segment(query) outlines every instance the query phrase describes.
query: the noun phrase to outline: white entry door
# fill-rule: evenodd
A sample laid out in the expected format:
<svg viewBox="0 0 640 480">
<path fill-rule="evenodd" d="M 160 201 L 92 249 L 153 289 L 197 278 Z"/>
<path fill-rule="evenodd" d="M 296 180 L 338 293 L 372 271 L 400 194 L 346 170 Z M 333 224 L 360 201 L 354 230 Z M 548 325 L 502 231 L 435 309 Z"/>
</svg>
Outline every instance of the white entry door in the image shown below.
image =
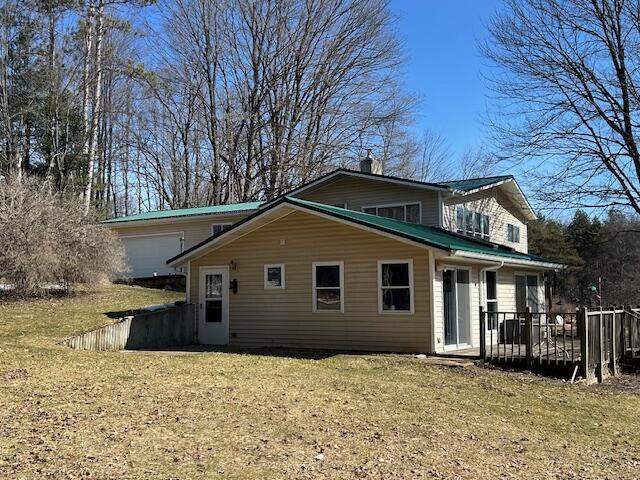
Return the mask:
<svg viewBox="0 0 640 480">
<path fill-rule="evenodd" d="M 200 274 L 199 311 L 198 320 L 199 324 L 198 339 L 200 344 L 223 345 L 228 344 L 229 336 L 229 274 L 228 267 L 206 267 L 200 269 Z"/>
</svg>

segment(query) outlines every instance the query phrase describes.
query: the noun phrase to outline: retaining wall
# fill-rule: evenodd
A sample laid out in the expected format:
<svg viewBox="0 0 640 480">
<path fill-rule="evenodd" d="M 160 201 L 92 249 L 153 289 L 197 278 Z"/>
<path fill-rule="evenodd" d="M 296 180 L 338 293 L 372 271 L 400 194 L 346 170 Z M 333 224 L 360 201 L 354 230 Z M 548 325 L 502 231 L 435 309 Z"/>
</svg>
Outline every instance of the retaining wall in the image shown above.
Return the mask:
<svg viewBox="0 0 640 480">
<path fill-rule="evenodd" d="M 148 312 L 133 316 L 125 317 L 116 322 L 70 338 L 63 343 L 71 348 L 78 349 L 104 351 L 116 351 L 126 349 L 135 349 L 189 345 L 194 343 L 194 306 L 189 304 L 183 304 L 161 310 Z"/>
</svg>

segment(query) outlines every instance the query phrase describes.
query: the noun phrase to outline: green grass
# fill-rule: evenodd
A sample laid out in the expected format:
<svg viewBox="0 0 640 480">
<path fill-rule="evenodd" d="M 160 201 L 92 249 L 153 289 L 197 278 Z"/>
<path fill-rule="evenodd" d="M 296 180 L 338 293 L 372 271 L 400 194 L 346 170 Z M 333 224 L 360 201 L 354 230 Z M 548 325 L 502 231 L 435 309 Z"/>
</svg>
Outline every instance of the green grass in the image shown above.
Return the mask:
<svg viewBox="0 0 640 480">
<path fill-rule="evenodd" d="M 174 354 L 89 352 L 73 351 L 56 343 L 71 334 L 111 321 L 108 314 L 179 299 L 172 293 L 113 285 L 97 292 L 70 298 L 0 305 L 0 478 L 160 478 L 390 478 L 635 478 L 640 470 L 640 396 L 595 387 L 575 386 L 531 376 L 474 368 L 454 369 L 430 365 L 408 357 L 339 355 L 315 359 L 236 353 L 190 353 Z"/>
</svg>

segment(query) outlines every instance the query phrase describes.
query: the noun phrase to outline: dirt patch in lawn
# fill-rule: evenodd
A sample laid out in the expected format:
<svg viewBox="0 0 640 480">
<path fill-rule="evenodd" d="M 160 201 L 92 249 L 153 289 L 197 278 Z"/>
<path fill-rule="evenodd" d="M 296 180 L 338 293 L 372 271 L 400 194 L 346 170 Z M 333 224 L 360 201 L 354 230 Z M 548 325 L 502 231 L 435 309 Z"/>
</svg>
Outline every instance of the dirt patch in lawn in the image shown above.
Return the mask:
<svg viewBox="0 0 640 480">
<path fill-rule="evenodd" d="M 602 384 L 593 385 L 594 389 L 606 392 L 616 392 L 632 393 L 640 395 L 640 373 L 632 372 L 626 372 L 621 375 L 605 379 Z"/>
</svg>

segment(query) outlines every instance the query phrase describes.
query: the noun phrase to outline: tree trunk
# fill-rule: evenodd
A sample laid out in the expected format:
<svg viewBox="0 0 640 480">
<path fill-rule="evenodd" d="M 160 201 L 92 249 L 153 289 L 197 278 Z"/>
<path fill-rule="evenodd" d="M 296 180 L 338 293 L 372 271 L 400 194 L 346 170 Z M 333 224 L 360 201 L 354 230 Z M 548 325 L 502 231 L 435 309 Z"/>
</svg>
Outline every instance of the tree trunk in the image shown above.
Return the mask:
<svg viewBox="0 0 640 480">
<path fill-rule="evenodd" d="M 102 91 L 102 44 L 104 32 L 103 24 L 104 16 L 104 0 L 99 0 L 95 22 L 95 46 L 94 69 L 94 82 L 92 105 L 93 105 L 90 126 L 88 152 L 88 164 L 87 181 L 84 194 L 84 198 L 85 212 L 88 213 L 91 205 L 92 195 L 94 184 L 94 172 L 96 164 L 96 158 L 99 121 L 101 113 Z"/>
</svg>

